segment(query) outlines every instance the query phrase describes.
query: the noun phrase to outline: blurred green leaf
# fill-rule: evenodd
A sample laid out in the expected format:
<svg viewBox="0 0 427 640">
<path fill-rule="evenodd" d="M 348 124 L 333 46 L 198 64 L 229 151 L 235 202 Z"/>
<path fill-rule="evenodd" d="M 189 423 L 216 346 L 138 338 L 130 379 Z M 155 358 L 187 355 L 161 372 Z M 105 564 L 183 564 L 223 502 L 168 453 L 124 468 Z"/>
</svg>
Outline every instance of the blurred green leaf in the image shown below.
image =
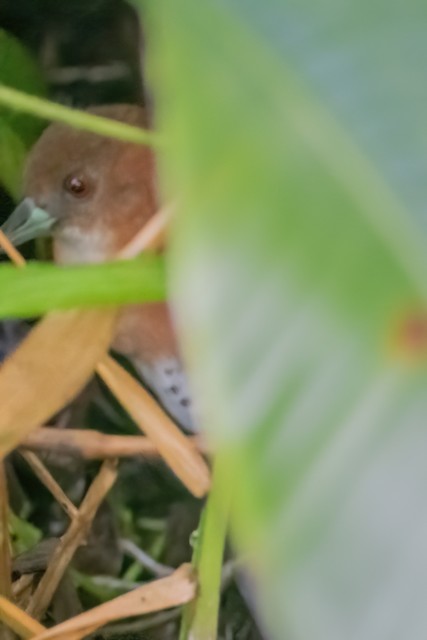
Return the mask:
<svg viewBox="0 0 427 640">
<path fill-rule="evenodd" d="M 15 114 L 20 112 L 43 119 L 61 122 L 73 127 L 124 141 L 155 146 L 162 146 L 163 141 L 157 132 L 146 129 L 77 109 L 73 108 L 23 92 L 0 85 L 0 104 L 11 110 Z"/>
<path fill-rule="evenodd" d="M 19 517 L 11 511 L 9 513 L 9 520 L 10 534 L 13 546 L 14 556 L 22 553 L 34 547 L 42 538 L 42 532 L 29 522 Z"/>
<path fill-rule="evenodd" d="M 165 299 L 165 276 L 163 258 L 155 256 L 145 256 L 134 260 L 95 265 L 63 267 L 42 263 L 29 263 L 25 269 L 7 265 L 0 266 L 0 317 L 25 317 L 41 315 L 47 311 L 83 307 L 107 306 L 143 302 L 159 301 Z"/>
<path fill-rule="evenodd" d="M 20 194 L 20 188 L 22 177 L 22 173 L 26 155 L 26 149 L 21 139 L 13 130 L 9 125 L 2 120 L 0 114 L 0 182 L 12 196 L 17 200 Z"/>
<path fill-rule="evenodd" d="M 0 182 L 15 199 L 19 198 L 23 168 L 27 150 L 35 140 L 43 128 L 44 123 L 38 119 L 0 106 Z M 46 89 L 40 70 L 31 55 L 17 39 L 0 28 L 0 85 L 22 90 L 34 95 L 45 95 Z"/>
<path fill-rule="evenodd" d="M 38 96 L 44 96 L 46 92 L 46 86 L 39 68 L 29 51 L 13 36 L 0 28 L 0 85 L 4 85 Z M 19 135 L 27 146 L 31 144 L 40 133 L 44 125 L 38 118 L 30 117 L 21 113 L 0 107 L 0 120 L 14 129 L 15 133 Z"/>
<path fill-rule="evenodd" d="M 425 55 L 427 6 L 415 0 L 341 2 L 279 2 L 170 0 L 165 3 L 147 3 L 152 21 L 151 74 L 155 81 L 161 124 L 172 145 L 163 159 L 163 187 L 181 202 L 171 269 L 182 334 L 203 421 L 228 467 L 225 480 L 235 493 L 233 517 L 235 536 L 241 547 L 252 554 L 264 616 L 276 638 L 335 640 L 423 638 L 427 630 L 424 597 L 427 573 L 425 495 L 427 491 L 426 369 L 427 337 L 426 294 L 427 274 L 426 229 L 427 163 Z"/>
</svg>

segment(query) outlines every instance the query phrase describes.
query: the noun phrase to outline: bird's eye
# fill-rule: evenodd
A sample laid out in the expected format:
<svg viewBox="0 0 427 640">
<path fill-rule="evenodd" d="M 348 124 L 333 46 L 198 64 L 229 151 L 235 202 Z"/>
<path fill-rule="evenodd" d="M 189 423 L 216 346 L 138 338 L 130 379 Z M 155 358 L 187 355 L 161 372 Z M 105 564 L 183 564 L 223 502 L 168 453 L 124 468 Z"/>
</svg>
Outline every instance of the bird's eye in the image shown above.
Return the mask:
<svg viewBox="0 0 427 640">
<path fill-rule="evenodd" d="M 66 177 L 63 184 L 65 190 L 69 193 L 75 197 L 79 198 L 83 197 L 87 195 L 89 191 L 89 183 L 84 177 L 73 174 Z"/>
</svg>

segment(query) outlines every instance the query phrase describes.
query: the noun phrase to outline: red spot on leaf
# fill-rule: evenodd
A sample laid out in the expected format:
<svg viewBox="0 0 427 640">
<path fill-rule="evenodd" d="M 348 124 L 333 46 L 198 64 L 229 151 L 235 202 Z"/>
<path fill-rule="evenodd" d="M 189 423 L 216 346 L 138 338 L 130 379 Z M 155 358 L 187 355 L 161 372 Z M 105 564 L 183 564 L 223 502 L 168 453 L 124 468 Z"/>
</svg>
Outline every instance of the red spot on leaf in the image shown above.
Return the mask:
<svg viewBox="0 0 427 640">
<path fill-rule="evenodd" d="M 403 352 L 406 356 L 419 358 L 427 355 L 427 311 L 420 311 L 416 312 L 412 312 L 402 319 L 397 328 L 397 333 L 394 342 L 399 352 Z"/>
</svg>

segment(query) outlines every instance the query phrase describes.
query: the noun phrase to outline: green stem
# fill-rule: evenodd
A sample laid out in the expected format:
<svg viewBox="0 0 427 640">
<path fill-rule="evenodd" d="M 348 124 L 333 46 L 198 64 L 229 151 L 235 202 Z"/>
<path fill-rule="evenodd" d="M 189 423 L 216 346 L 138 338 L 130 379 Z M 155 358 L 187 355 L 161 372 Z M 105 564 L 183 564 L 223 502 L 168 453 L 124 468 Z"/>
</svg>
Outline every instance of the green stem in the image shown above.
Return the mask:
<svg viewBox="0 0 427 640">
<path fill-rule="evenodd" d="M 221 591 L 221 578 L 223 558 L 226 535 L 228 527 L 228 519 L 231 500 L 231 492 L 229 487 L 225 491 L 222 459 L 218 456 L 214 465 L 211 491 L 199 525 L 193 558 L 193 563 L 197 572 L 198 580 L 198 594 L 195 600 L 188 604 L 184 609 L 179 640 L 217 640 L 218 617 Z"/>
<path fill-rule="evenodd" d="M 0 103 L 14 110 L 25 112 L 44 119 L 61 122 L 77 128 L 87 130 L 102 135 L 119 139 L 124 141 L 157 146 L 161 145 L 161 137 L 157 133 L 149 131 L 120 122 L 61 105 L 5 86 L 0 84 Z"/>
</svg>

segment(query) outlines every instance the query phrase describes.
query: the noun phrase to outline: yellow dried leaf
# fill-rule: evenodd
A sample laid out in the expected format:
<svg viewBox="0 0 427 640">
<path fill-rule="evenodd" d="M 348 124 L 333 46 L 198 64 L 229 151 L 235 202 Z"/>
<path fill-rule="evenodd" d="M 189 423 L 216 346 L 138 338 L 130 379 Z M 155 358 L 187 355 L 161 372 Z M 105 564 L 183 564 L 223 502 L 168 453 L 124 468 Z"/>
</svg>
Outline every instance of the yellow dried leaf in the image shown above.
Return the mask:
<svg viewBox="0 0 427 640">
<path fill-rule="evenodd" d="M 35 636 L 34 640 L 80 640 L 106 624 L 119 619 L 151 613 L 187 603 L 195 597 L 196 585 L 191 565 L 187 564 L 182 566 L 168 577 L 156 580 L 83 613 Z"/>
<path fill-rule="evenodd" d="M 81 389 L 89 379 L 97 363 L 107 351 L 113 334 L 117 312 L 114 308 L 106 310 L 92 310 L 52 313 L 43 318 L 18 348 L 0 369 L 0 456 L 4 456 L 19 444 L 33 429 L 42 424 L 71 400 Z"/>
<path fill-rule="evenodd" d="M 44 632 L 45 628 L 38 622 L 4 597 L 0 595 L 0 620 L 4 622 L 11 629 L 25 639 L 32 638 L 38 634 Z"/>
</svg>

